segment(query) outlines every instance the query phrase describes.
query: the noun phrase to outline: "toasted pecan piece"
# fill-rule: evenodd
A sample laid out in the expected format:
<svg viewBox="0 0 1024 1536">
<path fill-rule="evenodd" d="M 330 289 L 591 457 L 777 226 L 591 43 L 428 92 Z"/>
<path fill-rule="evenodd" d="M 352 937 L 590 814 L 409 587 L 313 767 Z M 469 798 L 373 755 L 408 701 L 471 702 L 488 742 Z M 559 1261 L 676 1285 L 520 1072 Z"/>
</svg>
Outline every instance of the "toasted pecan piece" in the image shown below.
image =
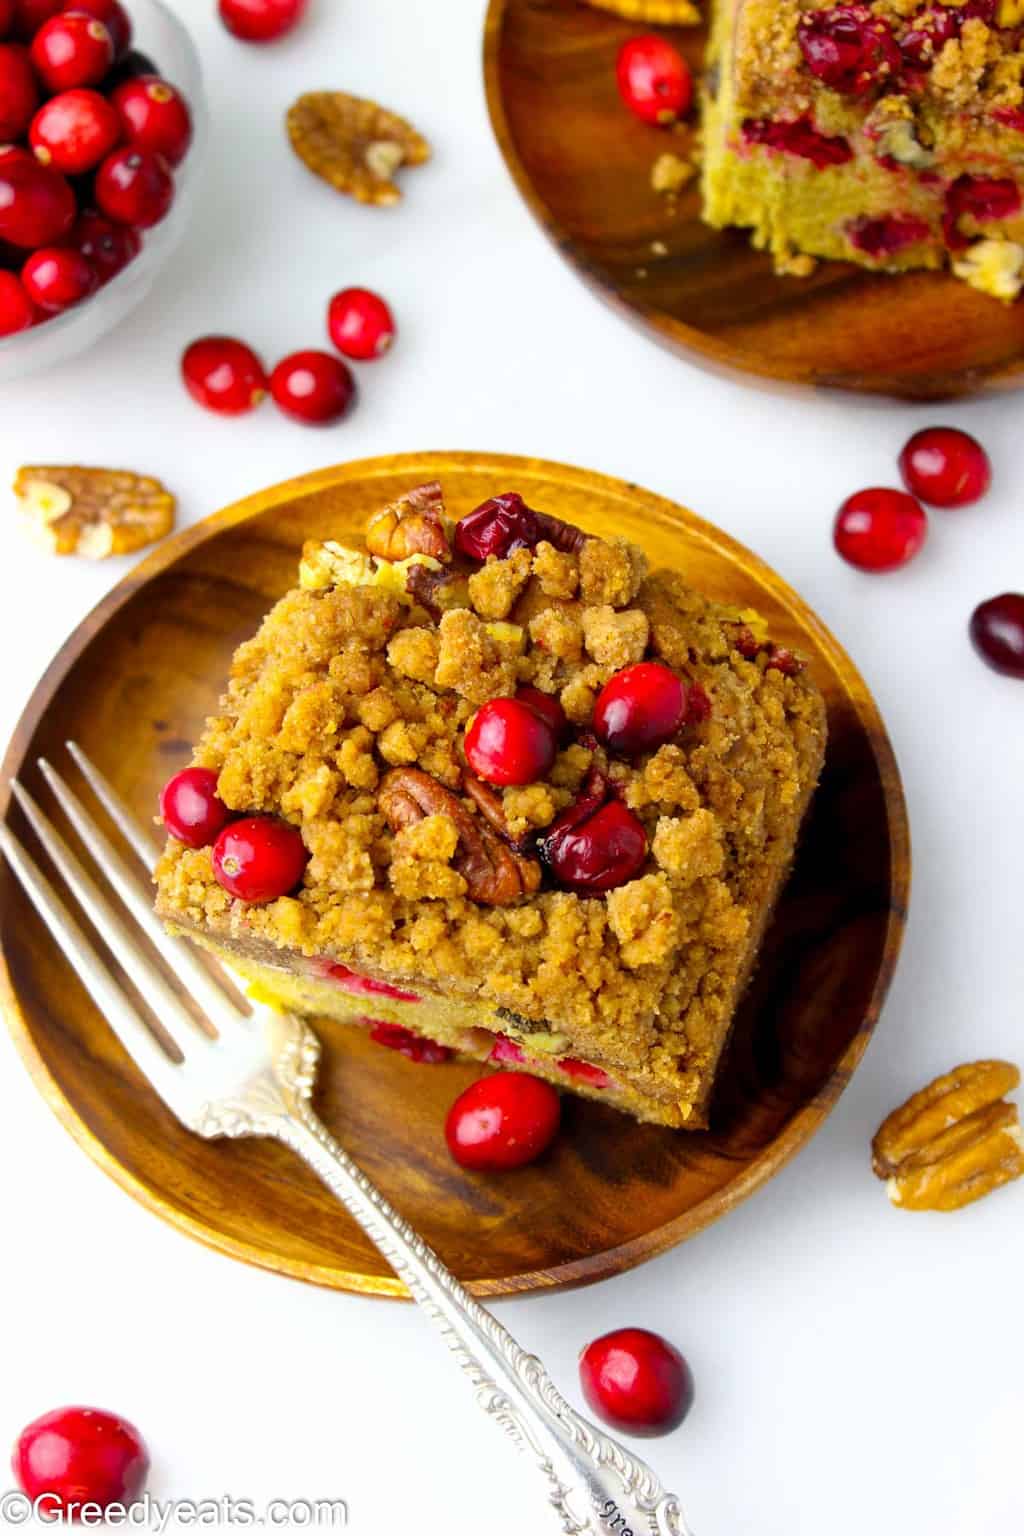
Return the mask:
<svg viewBox="0 0 1024 1536">
<path fill-rule="evenodd" d="M 609 12 L 627 20 L 643 24 L 687 26 L 700 24 L 702 17 L 699 8 L 690 0 L 586 0 L 591 6 Z"/>
<path fill-rule="evenodd" d="M 154 542 L 172 530 L 175 518 L 175 499 L 158 480 L 129 471 L 77 466 L 29 466 L 19 468 L 14 483 L 14 495 L 34 537 L 53 553 L 60 555 L 78 554 L 93 559 L 132 553 Z"/>
<path fill-rule="evenodd" d="M 425 555 L 444 564 L 450 563 L 452 555 L 450 543 L 444 519 L 444 504 L 441 486 L 436 481 L 415 488 L 371 516 L 367 522 L 365 532 L 367 551 L 387 561 L 401 561 L 415 554 Z"/>
<path fill-rule="evenodd" d="M 419 166 L 431 157 L 430 144 L 406 120 L 372 102 L 339 91 L 320 91 L 303 94 L 287 113 L 287 127 L 292 146 L 308 168 L 338 190 L 366 204 L 382 206 L 399 202 L 402 193 L 392 177 L 401 165 Z"/>
<path fill-rule="evenodd" d="M 385 775 L 379 791 L 379 807 L 391 830 L 396 832 L 431 815 L 444 814 L 455 824 L 458 834 L 458 845 L 452 865 L 466 881 L 469 898 L 490 907 L 507 905 L 539 888 L 541 874 L 539 863 L 516 854 L 484 823 L 469 811 L 459 797 L 430 775 L 413 768 L 395 768 Z"/>
<path fill-rule="evenodd" d="M 873 1170 L 886 1183 L 891 1202 L 904 1208 L 919 1210 L 955 1210 L 976 1200 L 1024 1174 L 1024 1145 L 1017 1107 L 1003 1098 L 1020 1084 L 1020 1070 L 1008 1063 L 988 1060 L 965 1064 L 929 1084 L 885 1120 L 872 1142 Z"/>
<path fill-rule="evenodd" d="M 502 798 L 490 785 L 468 772 L 463 770 L 462 781 L 465 793 L 474 803 L 482 816 L 505 843 L 517 853 L 524 853 L 529 844 L 528 836 L 518 839 L 513 837 L 509 829 Z"/>
</svg>

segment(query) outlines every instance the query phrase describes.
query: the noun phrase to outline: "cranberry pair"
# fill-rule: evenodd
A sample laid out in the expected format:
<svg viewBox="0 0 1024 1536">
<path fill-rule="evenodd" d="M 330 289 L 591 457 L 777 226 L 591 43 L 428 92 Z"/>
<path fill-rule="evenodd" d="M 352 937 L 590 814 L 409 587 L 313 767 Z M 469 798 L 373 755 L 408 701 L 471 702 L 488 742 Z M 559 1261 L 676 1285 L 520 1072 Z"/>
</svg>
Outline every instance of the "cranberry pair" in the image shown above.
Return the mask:
<svg viewBox="0 0 1024 1536">
<path fill-rule="evenodd" d="M 217 774 L 208 768 L 192 767 L 178 773 L 165 785 L 160 798 L 160 815 L 170 835 L 192 850 L 212 846 L 213 872 L 219 884 L 231 895 L 250 904 L 265 904 L 291 892 L 300 882 L 309 856 L 298 829 L 275 817 L 261 815 L 239 818 L 217 796 Z"/>
</svg>

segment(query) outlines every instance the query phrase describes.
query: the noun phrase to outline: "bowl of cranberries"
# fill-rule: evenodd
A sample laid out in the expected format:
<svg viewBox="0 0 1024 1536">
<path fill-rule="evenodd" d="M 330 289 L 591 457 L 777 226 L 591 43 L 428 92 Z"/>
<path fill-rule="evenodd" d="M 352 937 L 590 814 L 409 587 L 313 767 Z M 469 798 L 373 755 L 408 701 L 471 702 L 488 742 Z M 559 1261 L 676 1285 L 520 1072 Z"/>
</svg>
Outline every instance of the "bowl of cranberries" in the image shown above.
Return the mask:
<svg viewBox="0 0 1024 1536">
<path fill-rule="evenodd" d="M 161 0 L 0 0 L 0 384 L 55 364 L 83 351 L 128 314 L 148 293 L 187 225 L 206 124 L 199 58 L 184 25 Z"/>
</svg>

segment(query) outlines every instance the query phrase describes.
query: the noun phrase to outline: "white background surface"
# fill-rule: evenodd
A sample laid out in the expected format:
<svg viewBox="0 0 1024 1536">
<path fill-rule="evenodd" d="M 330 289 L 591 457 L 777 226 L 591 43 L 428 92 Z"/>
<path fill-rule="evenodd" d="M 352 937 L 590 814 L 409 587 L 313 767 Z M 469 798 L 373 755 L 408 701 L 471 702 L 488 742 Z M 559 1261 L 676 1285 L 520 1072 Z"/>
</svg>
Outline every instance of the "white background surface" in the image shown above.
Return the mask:
<svg viewBox="0 0 1024 1536">
<path fill-rule="evenodd" d="M 702 1536 L 1007 1536 L 1024 1528 L 1020 1288 L 1024 1243 L 1024 1186 L 951 1217 L 896 1214 L 868 1170 L 868 1139 L 887 1110 L 936 1073 L 980 1054 L 1022 1059 L 1021 842 L 1022 686 L 987 671 L 968 648 L 964 625 L 977 600 L 1023 582 L 1021 397 L 933 411 L 839 398 L 784 398 L 712 378 L 664 353 L 587 294 L 532 224 L 502 165 L 485 116 L 480 65 L 482 0 L 315 2 L 306 27 L 265 52 L 234 43 L 215 21 L 213 0 L 178 0 L 203 52 L 215 129 L 197 220 L 156 299 L 82 361 L 0 393 L 0 480 L 28 460 L 123 464 L 162 476 L 177 491 L 186 522 L 263 485 L 335 461 L 406 449 L 477 448 L 543 455 L 631 478 L 688 504 L 758 550 L 823 614 L 862 668 L 889 724 L 905 777 L 915 840 L 915 895 L 905 954 L 876 1039 L 845 1098 L 812 1145 L 754 1200 L 674 1253 L 591 1290 L 501 1305 L 501 1315 L 577 1402 L 576 1352 L 597 1333 L 631 1323 L 662 1330 L 690 1357 L 698 1383 L 698 1404 L 680 1432 L 642 1447 Z M 248 1269 L 195 1245 L 142 1210 L 93 1167 L 40 1102 L 5 1035 L 0 1042 L 0 1149 L 4 1170 L 4 1338 L 0 1382 L 0 1443 L 37 1413 L 69 1400 L 114 1407 L 140 1424 L 155 1456 L 151 1490 L 160 1497 L 347 1498 L 353 1533 L 539 1536 L 550 1527 L 539 1479 L 479 1412 L 429 1327 L 412 1308 L 328 1293 Z M 346 424 L 319 434 L 287 422 L 270 407 L 237 425 L 203 414 L 184 395 L 176 370 L 182 344 L 208 330 L 241 333 L 272 359 L 298 346 L 320 345 L 326 297 L 351 282 L 375 285 L 393 301 L 402 334 L 393 356 L 361 371 L 362 403 Z M 980 508 L 934 516 L 930 546 L 906 572 L 870 579 L 843 566 L 830 550 L 830 518 L 842 497 L 863 484 L 894 482 L 896 453 L 910 430 L 936 419 L 962 424 L 985 440 L 994 461 L 997 488 Z M 403 207 L 378 213 L 334 197 L 292 159 L 279 123 L 294 93 L 319 86 L 350 88 L 405 111 L 436 144 L 434 165 L 407 177 Z M 2 538 L 0 733 L 6 739 L 37 677 L 67 633 L 124 570 L 55 562 L 29 547 L 7 513 Z"/>
</svg>

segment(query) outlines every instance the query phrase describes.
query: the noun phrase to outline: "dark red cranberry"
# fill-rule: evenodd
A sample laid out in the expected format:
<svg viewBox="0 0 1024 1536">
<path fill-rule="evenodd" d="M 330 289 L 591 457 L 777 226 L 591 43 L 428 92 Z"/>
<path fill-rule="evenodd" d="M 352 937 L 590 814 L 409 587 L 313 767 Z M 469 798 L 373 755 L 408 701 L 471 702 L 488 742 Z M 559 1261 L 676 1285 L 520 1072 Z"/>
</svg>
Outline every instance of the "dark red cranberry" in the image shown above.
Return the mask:
<svg viewBox="0 0 1024 1536">
<path fill-rule="evenodd" d="M 927 515 L 915 498 L 898 490 L 886 488 L 870 488 L 855 493 L 842 504 L 837 515 L 834 530 L 834 543 L 839 554 L 849 563 L 863 570 L 875 572 L 893 570 L 907 563 L 923 546 L 927 532 Z"/>
<path fill-rule="evenodd" d="M 42 1520 L 59 1518 L 64 1511 L 74 1519 L 84 1504 L 93 1504 L 106 1511 L 111 1505 L 131 1506 L 141 1495 L 150 1465 L 146 1446 L 134 1426 L 119 1416 L 94 1408 L 75 1406 L 54 1410 L 36 1419 L 22 1431 L 13 1449 L 12 1468 L 16 1482 L 30 1500 L 40 1501 L 36 1510 Z"/>
<path fill-rule="evenodd" d="M 112 93 L 111 102 L 119 117 L 124 138 L 130 143 L 163 157 L 171 167 L 176 167 L 185 158 L 192 140 L 192 120 L 188 104 L 176 88 L 158 77 L 143 77 L 122 82 Z"/>
<path fill-rule="evenodd" d="M 37 75 L 51 93 L 98 84 L 108 74 L 114 59 L 114 46 L 111 34 L 103 23 L 80 11 L 69 11 L 53 17 L 40 28 L 31 45 L 31 59 Z"/>
<path fill-rule="evenodd" d="M 187 847 L 195 849 L 211 845 L 231 819 L 233 814 L 217 795 L 218 774 L 210 769 L 194 765 L 174 775 L 165 785 L 160 795 L 160 816 L 169 834 Z"/>
<path fill-rule="evenodd" d="M 79 217 L 69 235 L 69 242 L 85 256 L 96 273 L 101 286 L 110 281 L 139 254 L 143 242 L 137 232 L 124 225 L 114 223 L 93 210 L 86 210 Z"/>
<path fill-rule="evenodd" d="M 698 683 L 690 681 L 687 687 L 687 721 L 691 724 L 696 724 L 710 719 L 712 714 L 712 706 L 710 698 L 704 688 Z"/>
<path fill-rule="evenodd" d="M 619 50 L 616 71 L 619 93 L 627 107 L 644 122 L 662 126 L 670 125 L 688 112 L 693 99 L 693 84 L 689 67 L 676 48 L 664 37 L 653 33 L 628 39 Z"/>
<path fill-rule="evenodd" d="M 44 247 L 31 254 L 22 269 L 21 278 L 26 291 L 35 305 L 45 313 L 54 314 L 73 306 L 89 296 L 99 284 L 96 274 L 84 256 L 76 249 L 65 247 Z"/>
<path fill-rule="evenodd" d="M 637 875 L 647 858 L 647 838 L 642 824 L 619 800 L 603 801 L 603 796 L 585 794 L 561 814 L 538 842 L 538 850 L 559 884 L 582 894 L 606 891 L 625 884 Z"/>
<path fill-rule="evenodd" d="M 0 338 L 31 328 L 35 318 L 35 309 L 18 276 L 11 272 L 5 270 L 0 272 Z"/>
<path fill-rule="evenodd" d="M 372 360 L 381 356 L 392 346 L 396 333 L 396 327 L 390 308 L 380 296 L 365 288 L 348 288 L 335 294 L 330 301 L 328 313 L 328 334 L 335 347 L 345 356 L 357 361 Z"/>
<path fill-rule="evenodd" d="M 564 1073 L 572 1078 L 586 1083 L 590 1086 L 599 1089 L 604 1089 L 612 1086 L 613 1080 L 609 1074 L 596 1066 L 574 1058 L 567 1057 L 558 1060 L 558 1066 Z"/>
<path fill-rule="evenodd" d="M 39 92 L 27 49 L 14 44 L 1 44 L 0 49 L 0 142 L 20 139 L 27 129 L 39 102 Z"/>
<path fill-rule="evenodd" d="M 133 32 L 131 19 L 124 6 L 117 0 L 66 0 L 61 9 L 86 14 L 103 23 L 111 35 L 116 57 L 121 58 L 129 48 Z"/>
<path fill-rule="evenodd" d="M 297 421 L 314 425 L 327 425 L 338 421 L 348 412 L 354 401 L 356 392 L 354 379 L 345 364 L 329 354 L 314 350 L 296 352 L 282 360 L 274 369 L 270 379 L 270 389 L 275 402 L 280 409 Z"/>
<path fill-rule="evenodd" d="M 0 238 L 20 248 L 30 250 L 59 242 L 66 236 L 74 221 L 76 204 L 72 189 L 64 177 L 54 170 L 36 163 L 27 155 L 24 160 L 10 156 L 0 162 Z"/>
<path fill-rule="evenodd" d="M 14 35 L 23 42 L 29 42 L 44 23 L 63 9 L 66 0 L 15 0 Z"/>
<path fill-rule="evenodd" d="M 1016 107 L 1003 107 L 995 110 L 992 115 L 996 121 L 1018 132 L 1024 132 L 1024 108 Z"/>
<path fill-rule="evenodd" d="M 901 56 L 889 24 L 866 5 L 851 4 L 804 12 L 798 27 L 798 40 L 807 66 L 816 77 L 832 89 L 844 94 L 860 95 L 894 76 L 899 71 Z"/>
<path fill-rule="evenodd" d="M 501 786 L 529 784 L 544 777 L 550 769 L 557 753 L 557 739 L 547 719 L 528 704 L 514 698 L 498 698 L 483 705 L 474 718 L 465 738 L 465 754 L 470 767 L 475 775 L 489 783 Z"/>
<path fill-rule="evenodd" d="M 219 0 L 219 10 L 222 21 L 235 37 L 248 42 L 266 42 L 275 40 L 293 29 L 301 20 L 306 10 L 307 0 Z"/>
<path fill-rule="evenodd" d="M 862 215 L 847 223 L 845 231 L 851 245 L 873 259 L 879 259 L 930 238 L 930 227 L 926 221 L 915 216 L 890 214 L 877 217 Z"/>
<path fill-rule="evenodd" d="M 604 685 L 595 704 L 593 722 L 596 735 L 612 752 L 629 757 L 637 756 L 670 740 L 685 722 L 687 713 L 687 694 L 685 684 L 666 666 L 657 662 L 642 662 L 617 673 Z"/>
<path fill-rule="evenodd" d="M 116 111 L 106 98 L 94 90 L 75 89 L 54 96 L 39 109 L 30 125 L 29 140 L 39 161 L 69 175 L 78 175 L 91 170 L 116 146 L 121 136 L 121 125 Z"/>
<path fill-rule="evenodd" d="M 646 1329 L 622 1328 L 598 1338 L 581 1353 L 579 1367 L 582 1390 L 589 1407 L 613 1428 L 636 1436 L 652 1436 L 666 1433 L 681 1424 L 693 1404 L 694 1390 L 692 1375 L 684 1357 L 663 1337 Z"/>
<path fill-rule="evenodd" d="M 104 87 L 112 92 L 118 86 L 128 80 L 148 76 L 159 78 L 159 71 L 154 61 L 148 56 L 137 50 L 131 49 L 118 60 L 108 75 Z"/>
<path fill-rule="evenodd" d="M 133 145 L 126 145 L 112 152 L 102 163 L 96 175 L 95 195 L 101 211 L 113 220 L 137 228 L 149 228 L 160 222 L 168 212 L 174 199 L 174 182 L 163 158 Z"/>
<path fill-rule="evenodd" d="M 969 631 L 972 642 L 979 655 L 997 672 L 1019 679 L 1024 679 L 1024 594 L 1007 592 L 981 603 L 971 617 Z"/>
<path fill-rule="evenodd" d="M 453 1052 L 447 1047 L 395 1024 L 385 1021 L 373 1021 L 369 1036 L 375 1043 L 398 1052 L 411 1061 L 423 1064 L 439 1064 L 449 1061 Z"/>
<path fill-rule="evenodd" d="M 920 500 L 936 506 L 951 508 L 970 505 L 985 495 L 991 485 L 991 466 L 987 454 L 978 441 L 959 429 L 942 427 L 919 430 L 908 440 L 899 457 L 900 472 L 907 489 Z"/>
<path fill-rule="evenodd" d="M 926 70 L 930 68 L 947 42 L 959 36 L 961 23 L 954 8 L 940 5 L 922 12 L 914 17 L 914 25 L 902 35 L 899 46 L 901 55 L 905 63 L 913 69 Z"/>
<path fill-rule="evenodd" d="M 568 724 L 565 712 L 559 700 L 555 696 L 528 685 L 518 688 L 515 696 L 516 700 L 530 708 L 545 720 L 558 741 L 564 736 Z"/>
<path fill-rule="evenodd" d="M 251 904 L 261 904 L 273 901 L 293 890 L 301 881 L 309 857 L 298 828 L 269 816 L 253 816 L 229 824 L 220 833 L 214 845 L 212 859 L 214 874 L 220 885 L 233 896 Z"/>
<path fill-rule="evenodd" d="M 447 1117 L 445 1134 L 452 1156 L 464 1168 L 483 1171 L 501 1171 L 520 1167 L 534 1161 L 549 1147 L 557 1132 L 560 1120 L 560 1105 L 557 1091 L 547 1082 L 523 1073 L 494 1073 L 475 1082 L 456 1099 Z"/>
<path fill-rule="evenodd" d="M 257 354 L 246 344 L 231 337 L 211 336 L 194 341 L 184 352 L 181 365 L 183 378 L 191 397 L 207 409 L 219 414 L 238 415 L 252 410 L 265 398 L 268 387 L 266 372 Z"/>
<path fill-rule="evenodd" d="M 537 514 L 525 504 L 521 495 L 514 492 L 490 498 L 460 520 L 455 526 L 455 547 L 458 552 L 473 560 L 483 562 L 491 555 L 503 560 L 518 549 L 534 549 L 542 537 L 541 526 Z"/>
<path fill-rule="evenodd" d="M 500 1064 L 521 1063 L 525 1061 L 525 1052 L 519 1044 L 508 1037 L 503 1035 L 498 1035 L 488 1055 L 487 1061 Z"/>
<path fill-rule="evenodd" d="M 15 0 L 0 0 L 0 39 L 5 38 L 13 26 L 16 10 Z"/>
<path fill-rule="evenodd" d="M 961 217 L 970 217 L 977 225 L 1012 218 L 1021 208 L 1021 191 L 1012 178 L 990 178 L 962 175 L 947 190 L 943 225 L 947 243 L 954 250 L 963 248 L 969 241 L 958 226 Z"/>
<path fill-rule="evenodd" d="M 742 132 L 746 141 L 810 160 L 818 169 L 848 163 L 853 157 L 853 150 L 845 138 L 828 136 L 818 132 L 807 117 L 789 121 L 765 119 L 748 119 L 743 124 Z"/>
<path fill-rule="evenodd" d="M 394 1001 L 413 1003 L 421 1001 L 417 994 L 398 988 L 388 983 L 358 974 L 340 963 L 330 963 L 326 970 L 326 975 L 348 993 L 363 996 L 381 996 Z"/>
</svg>

